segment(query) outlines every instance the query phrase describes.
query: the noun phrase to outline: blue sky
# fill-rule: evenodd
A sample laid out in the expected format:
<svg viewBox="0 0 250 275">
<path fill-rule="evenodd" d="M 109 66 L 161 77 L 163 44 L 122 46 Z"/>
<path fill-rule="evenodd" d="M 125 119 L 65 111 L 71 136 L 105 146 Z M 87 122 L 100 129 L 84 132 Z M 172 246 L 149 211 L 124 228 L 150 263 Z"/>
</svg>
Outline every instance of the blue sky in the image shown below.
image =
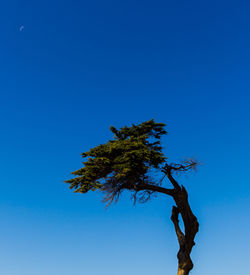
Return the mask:
<svg viewBox="0 0 250 275">
<path fill-rule="evenodd" d="M 176 161 L 187 156 L 195 157 L 202 163 L 197 172 L 177 179 L 186 186 L 190 194 L 190 203 L 200 222 L 200 229 L 192 255 L 195 266 L 192 275 L 224 274 L 228 275 L 243 274 L 247 268 L 250 240 L 250 193 L 249 157 L 250 149 L 249 107 L 250 99 L 250 30 L 250 1 L 81 1 L 35 1 L 9 0 L 1 4 L 0 68 L 1 170 L 0 217 L 1 221 L 0 248 L 0 273 L 7 275 L 152 275 L 175 274 L 177 267 L 176 255 L 178 248 L 173 226 L 170 221 L 172 202 L 170 198 L 161 196 L 146 204 L 134 207 L 126 194 L 119 203 L 105 210 L 100 194 L 74 195 L 62 181 L 70 177 L 70 172 L 79 168 L 81 164 L 80 153 L 111 138 L 109 125 L 118 127 L 151 119 L 167 124 L 168 136 L 163 140 L 164 151 L 170 160 Z"/>
</svg>

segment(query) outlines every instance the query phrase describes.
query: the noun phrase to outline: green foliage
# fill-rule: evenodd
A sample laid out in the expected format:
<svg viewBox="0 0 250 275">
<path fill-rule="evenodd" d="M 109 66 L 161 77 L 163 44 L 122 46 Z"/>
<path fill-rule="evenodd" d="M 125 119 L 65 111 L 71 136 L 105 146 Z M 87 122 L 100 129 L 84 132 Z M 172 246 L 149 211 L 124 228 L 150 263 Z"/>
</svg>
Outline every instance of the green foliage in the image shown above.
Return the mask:
<svg viewBox="0 0 250 275">
<path fill-rule="evenodd" d="M 129 127 L 126 126 L 118 130 L 113 126 L 109 129 L 115 134 L 114 139 L 91 149 L 87 152 L 82 153 L 82 157 L 85 158 L 82 168 L 72 173 L 76 177 L 66 181 L 75 192 L 85 193 L 91 190 L 92 191 L 98 190 L 106 192 L 106 196 L 105 200 L 111 202 L 119 197 L 119 194 L 126 189 L 136 191 L 136 185 L 141 184 L 150 183 L 149 171 L 153 168 L 160 168 L 166 159 L 162 152 L 162 148 L 160 144 L 160 140 L 161 136 L 168 133 L 164 129 L 165 124 L 161 123 L 155 123 L 153 119 L 134 126 Z"/>
</svg>

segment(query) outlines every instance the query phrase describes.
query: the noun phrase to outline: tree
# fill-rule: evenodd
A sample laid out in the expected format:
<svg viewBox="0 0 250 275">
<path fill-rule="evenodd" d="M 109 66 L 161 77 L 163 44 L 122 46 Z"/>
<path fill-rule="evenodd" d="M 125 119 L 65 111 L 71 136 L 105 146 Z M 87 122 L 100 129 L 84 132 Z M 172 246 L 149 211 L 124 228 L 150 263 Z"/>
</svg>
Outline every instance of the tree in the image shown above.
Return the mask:
<svg viewBox="0 0 250 275">
<path fill-rule="evenodd" d="M 153 119 L 142 123 L 138 125 L 126 126 L 118 130 L 114 127 L 109 128 L 114 134 L 114 139 L 91 149 L 87 152 L 82 153 L 82 157 L 84 158 L 83 167 L 72 173 L 75 177 L 65 182 L 70 183 L 70 188 L 76 190 L 73 192 L 85 193 L 98 190 L 104 193 L 104 201 L 109 205 L 113 202 L 117 202 L 122 192 L 126 190 L 130 191 L 134 201 L 145 202 L 149 200 L 153 195 L 160 193 L 172 197 L 175 203 L 172 209 L 171 219 L 174 225 L 179 245 L 179 250 L 177 255 L 178 261 L 178 275 L 188 275 L 193 266 L 190 255 L 192 249 L 195 244 L 194 239 L 199 227 L 198 222 L 190 207 L 188 200 L 188 194 L 184 186 L 179 184 L 175 178 L 176 173 L 183 173 L 195 168 L 197 164 L 194 160 L 190 159 L 179 163 L 169 163 L 167 158 L 163 154 L 160 140 L 163 135 L 167 134 L 164 128 L 166 125 L 162 123 L 155 123 Z M 179 216 L 183 219 L 184 231 L 183 233 L 179 224 Z M 166 180 L 168 180 L 172 188 L 166 188 Z M 151 176 L 156 172 L 158 173 L 156 177 Z"/>
</svg>

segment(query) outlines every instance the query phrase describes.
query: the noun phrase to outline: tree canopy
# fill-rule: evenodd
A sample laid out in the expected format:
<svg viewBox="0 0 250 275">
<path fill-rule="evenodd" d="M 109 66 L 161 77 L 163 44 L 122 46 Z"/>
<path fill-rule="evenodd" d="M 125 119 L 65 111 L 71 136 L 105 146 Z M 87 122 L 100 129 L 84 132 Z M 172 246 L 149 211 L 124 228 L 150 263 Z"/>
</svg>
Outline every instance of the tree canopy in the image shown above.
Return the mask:
<svg viewBox="0 0 250 275">
<path fill-rule="evenodd" d="M 172 171 L 184 171 L 194 167 L 197 163 L 192 160 L 187 160 L 182 164 L 176 164 L 166 165 L 167 158 L 162 152 L 161 137 L 167 134 L 164 123 L 156 123 L 153 119 L 130 127 L 125 126 L 119 130 L 111 125 L 110 129 L 114 135 L 113 139 L 104 144 L 99 145 L 81 154 L 85 160 L 82 168 L 72 173 L 76 177 L 66 181 L 75 192 L 84 193 L 98 190 L 105 193 L 104 201 L 111 203 L 114 199 L 116 202 L 123 190 L 130 190 L 135 201 L 145 202 L 149 199 L 151 194 L 159 190 L 157 187 L 161 186 L 162 180 L 156 179 L 152 179 L 151 175 L 153 170 L 164 172 L 167 168 Z"/>
<path fill-rule="evenodd" d="M 114 135 L 114 139 L 110 140 L 106 144 L 102 144 L 86 152 L 82 153 L 82 157 L 86 159 L 83 163 L 84 167 L 72 173 L 76 177 L 66 181 L 75 192 L 85 193 L 89 191 L 99 190 L 106 193 L 104 200 L 110 203 L 114 200 L 118 199 L 121 192 L 126 189 L 133 190 L 133 199 L 139 198 L 142 201 L 146 200 L 152 191 L 138 195 L 138 189 L 141 185 L 150 184 L 158 184 L 151 179 L 150 174 L 151 168 L 160 169 L 166 158 L 163 154 L 160 140 L 162 135 L 167 134 L 164 123 L 155 123 L 153 119 L 137 125 L 133 125 L 130 127 L 125 126 L 119 130 L 112 126 L 110 128 Z"/>
</svg>

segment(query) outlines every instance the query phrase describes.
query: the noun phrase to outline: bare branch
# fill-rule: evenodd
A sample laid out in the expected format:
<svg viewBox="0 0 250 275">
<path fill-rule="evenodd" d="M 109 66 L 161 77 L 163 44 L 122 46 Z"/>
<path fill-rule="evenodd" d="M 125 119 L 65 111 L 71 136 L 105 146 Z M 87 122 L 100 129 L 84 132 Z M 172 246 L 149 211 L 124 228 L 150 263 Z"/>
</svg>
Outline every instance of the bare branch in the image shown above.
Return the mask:
<svg viewBox="0 0 250 275">
<path fill-rule="evenodd" d="M 172 196 L 173 196 L 175 192 L 174 193 L 174 189 L 170 189 L 164 188 L 163 187 L 149 184 L 138 184 L 134 186 L 135 191 L 147 190 L 150 191 L 157 192 L 165 194 Z"/>
<path fill-rule="evenodd" d="M 188 171 L 193 170 L 195 170 L 197 165 L 198 165 L 197 161 L 196 161 L 193 159 L 187 159 L 180 163 L 174 163 L 168 164 L 166 163 L 162 170 L 168 178 L 176 190 L 181 190 L 181 188 L 177 181 L 174 179 L 173 174 L 174 173 L 178 174 L 179 173 Z"/>
<path fill-rule="evenodd" d="M 171 166 L 167 164 L 166 164 L 164 168 L 162 170 L 168 178 L 176 190 L 179 190 L 177 191 L 181 190 L 181 188 L 177 181 L 173 178 L 172 173 L 172 166 Z"/>
<path fill-rule="evenodd" d="M 195 160 L 191 158 L 183 160 L 181 163 L 172 163 L 169 165 L 168 165 L 172 171 L 179 172 L 185 172 L 191 170 L 196 170 L 196 168 L 198 164 L 199 163 Z"/>
<path fill-rule="evenodd" d="M 157 193 L 162 193 L 173 197 L 175 193 L 175 189 L 170 189 L 164 188 L 160 186 L 143 182 L 139 183 L 120 182 L 113 177 L 109 177 L 111 178 L 106 178 L 106 180 L 101 189 L 106 194 L 103 200 L 103 202 L 107 203 L 107 207 L 113 202 L 117 202 L 121 194 L 124 190 L 128 190 L 132 192 L 132 197 L 135 203 L 137 200 L 142 203 L 145 202 L 150 199 L 153 194 L 154 193 L 159 192 Z"/>
</svg>

